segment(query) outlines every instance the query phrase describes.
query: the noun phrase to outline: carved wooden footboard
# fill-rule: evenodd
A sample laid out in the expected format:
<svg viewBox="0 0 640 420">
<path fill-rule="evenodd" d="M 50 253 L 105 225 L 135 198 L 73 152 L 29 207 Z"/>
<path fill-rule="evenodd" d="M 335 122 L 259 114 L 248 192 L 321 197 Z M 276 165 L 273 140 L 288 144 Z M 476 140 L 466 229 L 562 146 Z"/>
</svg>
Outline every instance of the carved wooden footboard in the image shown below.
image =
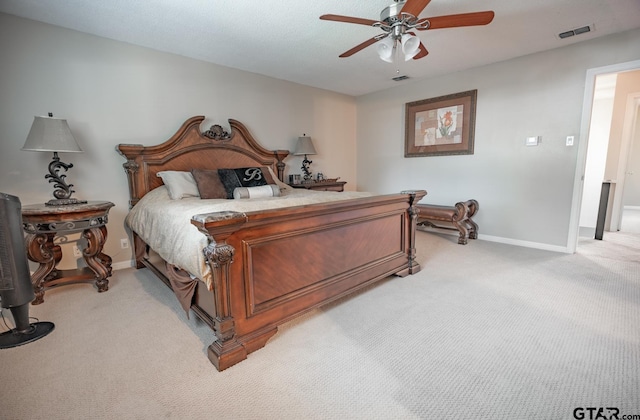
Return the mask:
<svg viewBox="0 0 640 420">
<path fill-rule="evenodd" d="M 214 328 L 217 339 L 208 349 L 209 358 L 219 371 L 247 358 L 247 354 L 264 346 L 268 339 L 276 333 L 278 325 L 316 307 L 346 295 L 364 286 L 393 274 L 401 276 L 418 272 L 420 267 L 415 260 L 415 236 L 416 214 L 414 204 L 425 195 L 425 191 L 413 191 L 400 194 L 248 214 L 229 212 L 196 215 L 191 222 L 212 239 L 211 243 L 204 251 L 214 274 L 213 298 L 215 303 Z"/>
</svg>

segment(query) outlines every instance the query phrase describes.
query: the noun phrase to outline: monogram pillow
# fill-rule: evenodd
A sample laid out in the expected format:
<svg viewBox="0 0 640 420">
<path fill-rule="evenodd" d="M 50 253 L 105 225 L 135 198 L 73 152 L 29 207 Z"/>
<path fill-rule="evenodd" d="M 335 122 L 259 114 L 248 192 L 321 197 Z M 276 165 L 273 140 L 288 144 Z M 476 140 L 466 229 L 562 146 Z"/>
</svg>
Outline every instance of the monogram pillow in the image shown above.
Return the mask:
<svg viewBox="0 0 640 420">
<path fill-rule="evenodd" d="M 241 187 L 250 187 L 261 186 L 275 183 L 267 167 L 248 167 L 246 168 L 224 169 L 218 169 L 218 174 L 227 194 L 227 199 L 234 199 L 233 193 L 236 188 Z"/>
</svg>

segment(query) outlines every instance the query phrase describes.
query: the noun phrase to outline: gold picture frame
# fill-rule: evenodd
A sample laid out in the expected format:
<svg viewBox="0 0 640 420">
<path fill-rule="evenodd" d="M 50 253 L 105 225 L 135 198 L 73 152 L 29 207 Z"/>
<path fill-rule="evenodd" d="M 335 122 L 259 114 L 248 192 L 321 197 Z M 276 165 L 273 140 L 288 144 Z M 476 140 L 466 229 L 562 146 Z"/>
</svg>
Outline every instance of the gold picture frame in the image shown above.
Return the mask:
<svg viewBox="0 0 640 420">
<path fill-rule="evenodd" d="M 434 98 L 407 103 L 405 111 L 405 157 L 415 157 L 474 154 L 475 121 L 477 90 L 472 90 Z"/>
</svg>

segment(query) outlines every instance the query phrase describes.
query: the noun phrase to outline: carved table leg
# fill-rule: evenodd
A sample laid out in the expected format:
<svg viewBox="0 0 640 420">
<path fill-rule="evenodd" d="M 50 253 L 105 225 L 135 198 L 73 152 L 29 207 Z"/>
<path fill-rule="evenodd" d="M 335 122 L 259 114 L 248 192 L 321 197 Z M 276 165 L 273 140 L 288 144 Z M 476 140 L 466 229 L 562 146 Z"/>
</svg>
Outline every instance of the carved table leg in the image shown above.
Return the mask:
<svg viewBox="0 0 640 420">
<path fill-rule="evenodd" d="M 458 244 L 466 245 L 467 243 L 468 230 L 464 220 L 461 222 L 455 221 L 453 223 L 455 227 L 460 231 L 459 235 Z"/>
<path fill-rule="evenodd" d="M 32 282 L 35 294 L 35 298 L 31 304 L 36 305 L 43 303 L 45 293 L 43 284 L 46 280 L 56 276 L 55 266 L 61 260 L 62 256 L 61 247 L 52 243 L 56 233 L 40 233 L 38 234 L 31 234 L 27 235 L 26 240 L 27 255 L 30 260 L 40 264 L 32 276 Z"/>
<path fill-rule="evenodd" d="M 468 227 L 469 235 L 468 234 L 469 239 L 477 239 L 478 235 L 477 228 L 478 230 L 478 225 L 470 219 L 467 219 L 466 222 Z"/>
<path fill-rule="evenodd" d="M 84 231 L 83 236 L 88 240 L 87 248 L 83 250 L 83 255 L 86 262 L 89 267 L 96 275 L 96 285 L 100 293 L 108 290 L 108 279 L 112 274 L 112 270 L 111 266 L 112 260 L 107 254 L 101 253 L 107 238 L 107 230 L 105 225 L 97 228 L 91 228 Z"/>
<path fill-rule="evenodd" d="M 478 225 L 471 219 L 477 212 L 479 208 L 479 205 L 477 201 L 472 199 L 473 200 L 466 201 L 469 209 L 466 222 L 469 230 L 469 239 L 477 239 L 478 235 Z"/>
</svg>

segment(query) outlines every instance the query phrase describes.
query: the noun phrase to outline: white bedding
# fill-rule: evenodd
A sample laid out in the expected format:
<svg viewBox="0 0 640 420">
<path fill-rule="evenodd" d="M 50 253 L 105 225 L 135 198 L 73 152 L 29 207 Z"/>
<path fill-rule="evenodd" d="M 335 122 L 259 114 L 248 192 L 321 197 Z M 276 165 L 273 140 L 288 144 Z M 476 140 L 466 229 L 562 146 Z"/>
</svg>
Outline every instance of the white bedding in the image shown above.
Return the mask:
<svg viewBox="0 0 640 420">
<path fill-rule="evenodd" d="M 164 185 L 146 194 L 132 209 L 126 218 L 127 225 L 167 262 L 188 272 L 192 275 L 201 279 L 211 288 L 211 272 L 205 261 L 202 251 L 208 244 L 206 237 L 191 222 L 192 215 L 229 210 L 245 212 L 320 203 L 330 201 L 337 201 L 371 196 L 371 193 L 361 192 L 327 192 L 287 188 L 280 197 L 272 197 L 240 200 L 187 198 L 173 201 Z"/>
</svg>

